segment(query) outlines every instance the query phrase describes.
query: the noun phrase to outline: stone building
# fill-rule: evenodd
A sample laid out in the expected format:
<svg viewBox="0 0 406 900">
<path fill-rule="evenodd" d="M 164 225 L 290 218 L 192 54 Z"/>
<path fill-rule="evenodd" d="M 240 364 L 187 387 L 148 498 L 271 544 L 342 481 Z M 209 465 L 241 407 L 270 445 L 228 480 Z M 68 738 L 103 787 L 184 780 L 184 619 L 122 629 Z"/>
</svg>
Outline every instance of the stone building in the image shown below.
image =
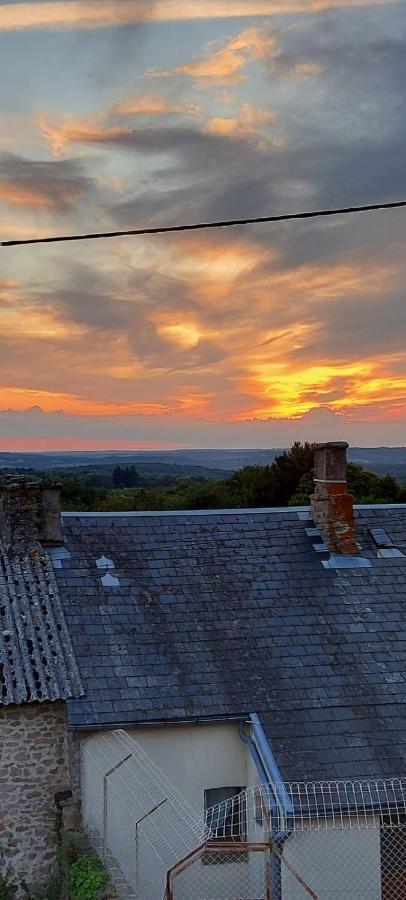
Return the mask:
<svg viewBox="0 0 406 900">
<path fill-rule="evenodd" d="M 60 516 L 57 501 L 58 492 L 49 486 L 13 479 L 1 484 L 0 507 L 0 871 L 20 884 L 37 885 L 48 878 L 55 858 L 57 841 L 57 811 L 56 798 L 61 791 L 69 790 L 70 779 L 68 762 L 66 700 L 82 694 L 80 679 L 63 611 L 52 564 L 45 547 L 61 544 Z"/>
</svg>

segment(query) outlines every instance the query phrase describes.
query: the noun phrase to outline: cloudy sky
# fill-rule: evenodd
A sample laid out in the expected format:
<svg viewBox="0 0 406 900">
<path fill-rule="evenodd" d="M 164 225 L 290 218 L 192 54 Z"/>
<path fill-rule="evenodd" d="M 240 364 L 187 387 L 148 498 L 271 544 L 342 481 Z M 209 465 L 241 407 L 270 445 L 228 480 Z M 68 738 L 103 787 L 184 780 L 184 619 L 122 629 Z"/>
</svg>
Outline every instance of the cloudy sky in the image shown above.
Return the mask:
<svg viewBox="0 0 406 900">
<path fill-rule="evenodd" d="M 0 240 L 267 214 L 406 199 L 406 3 L 383 0 L 37 0 L 10 2 L 0 4 Z M 406 211 L 398 210 L 337 219 L 240 228 L 225 231 L 44 246 L 0 248 L 0 449 L 203 446 L 280 446 L 298 438 L 346 438 L 357 444 L 406 444 L 405 276 Z"/>
</svg>

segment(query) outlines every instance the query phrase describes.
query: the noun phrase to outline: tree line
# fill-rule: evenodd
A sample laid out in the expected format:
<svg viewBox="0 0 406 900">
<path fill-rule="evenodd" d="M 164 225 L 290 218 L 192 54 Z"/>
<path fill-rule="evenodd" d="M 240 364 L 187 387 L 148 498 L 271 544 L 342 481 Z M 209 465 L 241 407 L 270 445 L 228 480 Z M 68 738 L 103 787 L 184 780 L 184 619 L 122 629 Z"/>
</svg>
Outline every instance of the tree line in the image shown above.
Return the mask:
<svg viewBox="0 0 406 900">
<path fill-rule="evenodd" d="M 109 478 L 103 475 L 103 486 L 97 484 L 98 475 L 76 473 L 65 476 L 58 469 L 58 478 L 62 480 L 62 503 L 65 510 L 129 511 L 275 507 L 280 506 L 308 505 L 313 488 L 314 444 L 296 442 L 291 449 L 279 454 L 269 466 L 250 465 L 232 473 L 229 478 L 221 479 L 167 476 L 144 481 L 133 466 L 124 467 L 116 466 Z M 406 502 L 406 488 L 390 475 L 380 476 L 366 470 L 358 464 L 348 463 L 348 479 L 349 489 L 357 503 L 395 503 Z"/>
</svg>

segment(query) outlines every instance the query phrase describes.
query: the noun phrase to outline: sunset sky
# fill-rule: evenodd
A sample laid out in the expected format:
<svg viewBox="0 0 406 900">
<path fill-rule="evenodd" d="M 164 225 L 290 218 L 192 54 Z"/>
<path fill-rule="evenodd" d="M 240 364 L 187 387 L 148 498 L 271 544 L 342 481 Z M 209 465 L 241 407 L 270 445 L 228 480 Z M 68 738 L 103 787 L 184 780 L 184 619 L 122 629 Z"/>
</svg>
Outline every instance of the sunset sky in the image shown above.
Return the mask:
<svg viewBox="0 0 406 900">
<path fill-rule="evenodd" d="M 406 3 L 381 0 L 36 0 L 0 4 L 0 239 L 183 223 L 406 199 Z M 31 247 L 0 248 L 0 449 L 153 448 L 184 446 L 288 446 L 295 438 L 346 439 L 357 445 L 406 444 L 406 210 L 397 210 L 333 219 L 238 228 L 232 230 Z"/>
</svg>

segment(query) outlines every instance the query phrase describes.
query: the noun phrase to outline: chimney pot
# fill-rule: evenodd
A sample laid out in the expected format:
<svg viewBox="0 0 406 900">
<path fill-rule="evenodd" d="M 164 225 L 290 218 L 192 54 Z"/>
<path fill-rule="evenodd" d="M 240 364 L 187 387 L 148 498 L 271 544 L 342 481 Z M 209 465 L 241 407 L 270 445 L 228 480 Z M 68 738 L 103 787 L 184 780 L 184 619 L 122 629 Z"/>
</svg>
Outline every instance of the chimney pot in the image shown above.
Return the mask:
<svg viewBox="0 0 406 900">
<path fill-rule="evenodd" d="M 321 532 L 324 541 L 330 550 L 334 553 L 349 555 L 357 555 L 358 550 L 356 540 L 353 506 L 354 498 L 349 494 L 347 484 L 347 465 L 346 452 L 349 445 L 345 442 L 329 442 L 316 445 L 315 450 L 314 475 L 314 493 L 311 499 L 314 520 Z"/>
<path fill-rule="evenodd" d="M 61 546 L 64 542 L 62 534 L 61 521 L 60 485 L 54 484 L 47 484 L 42 487 L 40 495 L 39 516 L 39 538 L 42 544 L 46 546 Z"/>
</svg>

